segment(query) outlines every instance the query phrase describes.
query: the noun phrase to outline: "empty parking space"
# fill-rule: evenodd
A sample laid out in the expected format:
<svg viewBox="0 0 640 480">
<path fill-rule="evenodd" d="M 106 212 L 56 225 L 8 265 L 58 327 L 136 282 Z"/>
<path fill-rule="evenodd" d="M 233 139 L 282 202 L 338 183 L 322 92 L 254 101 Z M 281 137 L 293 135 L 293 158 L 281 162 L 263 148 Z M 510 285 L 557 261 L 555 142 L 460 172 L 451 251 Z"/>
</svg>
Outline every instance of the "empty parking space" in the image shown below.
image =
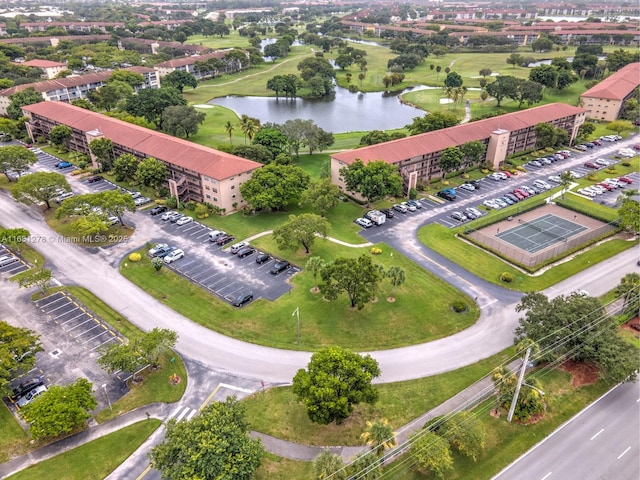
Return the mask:
<svg viewBox="0 0 640 480">
<path fill-rule="evenodd" d="M 74 341 L 88 351 L 94 351 L 114 341 L 124 341 L 123 337 L 116 331 L 108 325 L 76 299 L 64 290 L 55 293 L 36 302 L 37 307 L 46 315 L 49 320 L 59 327 Z"/>
<path fill-rule="evenodd" d="M 28 270 L 30 269 L 29 264 L 19 256 L 5 246 L 0 244 L 0 276 L 6 277 L 10 277 Z"/>
</svg>

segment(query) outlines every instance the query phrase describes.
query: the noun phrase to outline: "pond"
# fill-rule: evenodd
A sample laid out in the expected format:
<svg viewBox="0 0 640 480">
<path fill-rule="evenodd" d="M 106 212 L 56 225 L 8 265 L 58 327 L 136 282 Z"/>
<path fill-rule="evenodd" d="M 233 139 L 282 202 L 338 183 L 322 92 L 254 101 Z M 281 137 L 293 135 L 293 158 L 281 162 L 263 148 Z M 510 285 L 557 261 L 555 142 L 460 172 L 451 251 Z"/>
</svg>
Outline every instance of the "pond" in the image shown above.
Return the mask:
<svg viewBox="0 0 640 480">
<path fill-rule="evenodd" d="M 281 124 L 294 119 L 312 119 L 316 125 L 329 132 L 336 133 L 355 131 L 387 130 L 402 128 L 411 123 L 415 117 L 422 117 L 427 112 L 413 106 L 402 104 L 398 97 L 400 93 L 427 88 L 422 85 L 392 94 L 380 92 L 353 93 L 344 88 L 336 87 L 335 96 L 330 99 L 305 100 L 300 98 L 292 99 L 269 97 L 238 97 L 234 96 L 222 97 L 211 100 L 210 104 L 223 106 L 232 110 L 239 116 L 244 114 L 258 119 L 263 123 L 269 122 Z"/>
</svg>

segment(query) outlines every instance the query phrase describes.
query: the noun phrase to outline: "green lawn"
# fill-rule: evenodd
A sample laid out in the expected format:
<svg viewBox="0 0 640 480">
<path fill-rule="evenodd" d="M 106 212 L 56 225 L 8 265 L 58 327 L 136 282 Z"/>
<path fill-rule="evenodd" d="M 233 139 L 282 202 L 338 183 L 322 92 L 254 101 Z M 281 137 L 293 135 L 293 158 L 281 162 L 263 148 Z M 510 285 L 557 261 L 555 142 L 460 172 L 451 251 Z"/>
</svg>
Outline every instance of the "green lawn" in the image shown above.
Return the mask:
<svg viewBox="0 0 640 480">
<path fill-rule="evenodd" d="M 141 445 L 161 424 L 160 420 L 150 419 L 129 426 L 81 446 L 29 467 L 7 478 L 14 480 L 25 480 L 34 478 L 64 480 L 83 480 L 91 478 L 105 478 Z"/>
<path fill-rule="evenodd" d="M 314 475 L 313 465 L 311 462 L 297 461 L 287 459 L 266 453 L 262 460 L 262 464 L 253 476 L 253 480 L 281 480 L 304 479 L 311 479 Z"/>
<path fill-rule="evenodd" d="M 240 309 L 234 308 L 166 268 L 156 274 L 147 256 L 139 263 L 123 262 L 120 269 L 122 274 L 171 308 L 206 327 L 235 338 L 272 347 L 312 350 L 332 345 L 341 345 L 362 350 L 389 348 L 424 342 L 449 335 L 468 327 L 477 319 L 479 312 L 471 300 L 455 289 L 386 245 L 379 245 L 384 252 L 373 259 L 386 267 L 397 265 L 405 270 L 407 281 L 394 292 L 395 302 L 389 302 L 390 286 L 387 281 L 381 285 L 377 302 L 368 304 L 360 311 L 351 309 L 347 298 L 343 295 L 335 302 L 324 301 L 320 295 L 310 292 L 315 283 L 312 275 L 305 270 L 291 278 L 292 290 L 275 302 L 260 299 Z M 337 257 L 354 257 L 364 253 L 369 254 L 367 249 L 342 247 L 326 240 L 319 239 L 312 249 L 312 253 L 328 261 Z M 253 241 L 257 247 L 288 259 L 294 264 L 303 267 L 308 257 L 300 252 L 278 252 L 270 235 Z M 296 345 L 296 329 L 290 313 L 299 307 L 301 320 L 300 345 Z M 449 308 L 456 298 L 465 301 L 469 307 L 467 311 L 458 315 Z"/>
<path fill-rule="evenodd" d="M 12 457 L 23 454 L 28 448 L 29 437 L 16 420 L 4 403 L 0 407 L 0 463 L 6 462 Z"/>
<path fill-rule="evenodd" d="M 469 243 L 462 241 L 456 237 L 456 231 L 437 224 L 430 224 L 420 229 L 418 235 L 421 242 L 433 250 L 462 266 L 469 271 L 479 277 L 503 287 L 525 292 L 543 290 L 595 264 L 605 260 L 627 249 L 637 247 L 638 240 L 630 241 L 619 239 L 613 239 L 596 246 L 590 247 L 587 251 L 576 256 L 570 261 L 559 264 L 539 275 L 530 276 L 515 268 L 493 255 Z M 517 280 L 510 284 L 501 282 L 500 277 L 503 272 L 511 273 Z"/>
<path fill-rule="evenodd" d="M 386 418 L 394 429 L 399 428 L 410 421 L 437 406 L 491 372 L 496 365 L 508 362 L 515 352 L 514 348 L 508 348 L 500 353 L 469 366 L 454 371 L 416 380 L 378 385 L 379 401 L 374 405 L 358 405 L 352 415 L 340 425 L 318 425 L 310 421 L 303 405 L 297 401 L 291 387 L 280 387 L 257 393 L 243 401 L 247 408 L 247 419 L 254 430 L 288 440 L 305 444 L 320 445 L 361 445 L 360 435 L 366 427 L 366 421 L 374 421 L 381 418 Z"/>
</svg>

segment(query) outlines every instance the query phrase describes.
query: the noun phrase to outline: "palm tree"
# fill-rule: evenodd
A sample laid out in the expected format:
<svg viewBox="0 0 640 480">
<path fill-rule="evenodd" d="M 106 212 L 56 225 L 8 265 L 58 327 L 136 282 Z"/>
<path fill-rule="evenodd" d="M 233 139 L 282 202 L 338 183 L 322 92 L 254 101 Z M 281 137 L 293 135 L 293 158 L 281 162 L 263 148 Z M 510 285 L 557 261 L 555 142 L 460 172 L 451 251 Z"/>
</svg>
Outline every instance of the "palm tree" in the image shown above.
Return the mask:
<svg viewBox="0 0 640 480">
<path fill-rule="evenodd" d="M 322 451 L 313 461 L 314 472 L 317 479 L 321 480 L 331 476 L 332 479 L 339 480 L 344 480 L 346 477 L 346 471 L 343 469 L 344 465 L 342 458 L 338 455 L 332 454 L 328 448 Z"/>
<path fill-rule="evenodd" d="M 321 269 L 326 265 L 323 259 L 317 256 L 313 256 L 308 259 L 306 263 L 306 269 L 312 273 L 314 278 L 314 286 L 313 291 L 316 292 L 318 291 L 317 276 Z"/>
<path fill-rule="evenodd" d="M 225 128 L 225 132 L 229 135 L 230 143 L 231 145 L 232 143 L 232 137 L 235 126 L 229 121 L 227 121 L 224 127 Z"/>
<path fill-rule="evenodd" d="M 385 274 L 386 277 L 389 278 L 392 288 L 390 294 L 393 298 L 394 288 L 403 284 L 406 279 L 405 271 L 400 267 L 396 266 L 392 266 Z"/>
<path fill-rule="evenodd" d="M 240 123 L 241 129 L 245 136 L 245 145 L 247 136 L 251 142 L 255 134 L 259 131 L 260 127 L 260 122 L 258 119 L 250 117 L 246 114 L 242 114 Z"/>
<path fill-rule="evenodd" d="M 374 422 L 368 421 L 366 423 L 367 429 L 361 434 L 361 439 L 374 450 L 377 456 L 380 457 L 386 449 L 390 449 L 396 446 L 396 434 L 389 425 L 387 420 L 383 418 Z"/>
</svg>

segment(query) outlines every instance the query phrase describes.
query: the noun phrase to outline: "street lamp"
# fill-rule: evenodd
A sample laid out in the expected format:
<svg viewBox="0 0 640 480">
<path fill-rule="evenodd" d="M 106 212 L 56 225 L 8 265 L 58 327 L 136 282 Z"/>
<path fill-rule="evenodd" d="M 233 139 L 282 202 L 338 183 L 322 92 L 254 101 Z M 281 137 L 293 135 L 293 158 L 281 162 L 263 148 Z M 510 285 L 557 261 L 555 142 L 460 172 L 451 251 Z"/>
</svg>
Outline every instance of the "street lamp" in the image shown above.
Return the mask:
<svg viewBox="0 0 640 480">
<path fill-rule="evenodd" d="M 108 393 L 107 389 L 107 385 L 106 383 L 101 385 L 105 393 L 105 395 L 107 399 L 110 410 L 112 413 L 112 407 Z"/>
</svg>

